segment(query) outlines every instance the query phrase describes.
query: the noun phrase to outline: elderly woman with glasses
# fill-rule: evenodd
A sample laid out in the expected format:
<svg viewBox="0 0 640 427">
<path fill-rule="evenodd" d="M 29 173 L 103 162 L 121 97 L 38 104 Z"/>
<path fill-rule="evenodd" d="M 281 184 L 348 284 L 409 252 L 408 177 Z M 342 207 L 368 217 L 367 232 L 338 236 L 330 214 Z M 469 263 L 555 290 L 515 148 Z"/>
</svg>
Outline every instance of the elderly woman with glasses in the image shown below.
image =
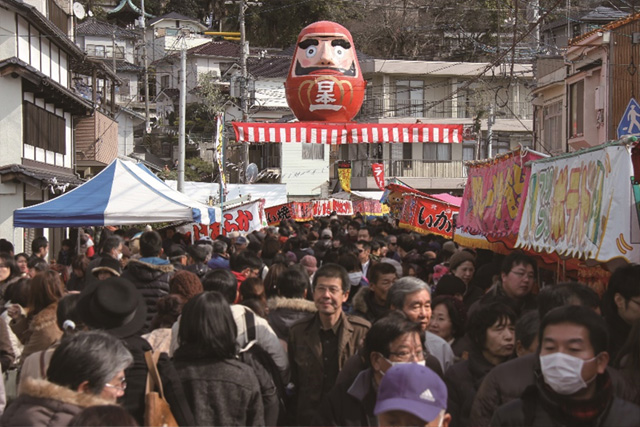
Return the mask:
<svg viewBox="0 0 640 427">
<path fill-rule="evenodd" d="M 6 409 L 0 420 L 2 426 L 38 426 L 67 425 L 73 417 L 85 408 L 93 406 L 115 404 L 117 399 L 125 394 L 126 384 L 124 371 L 133 361 L 132 355 L 120 340 L 104 332 L 91 331 L 65 337 L 52 356 L 47 373 L 47 380 L 29 378 L 24 383 L 17 398 Z"/>
</svg>

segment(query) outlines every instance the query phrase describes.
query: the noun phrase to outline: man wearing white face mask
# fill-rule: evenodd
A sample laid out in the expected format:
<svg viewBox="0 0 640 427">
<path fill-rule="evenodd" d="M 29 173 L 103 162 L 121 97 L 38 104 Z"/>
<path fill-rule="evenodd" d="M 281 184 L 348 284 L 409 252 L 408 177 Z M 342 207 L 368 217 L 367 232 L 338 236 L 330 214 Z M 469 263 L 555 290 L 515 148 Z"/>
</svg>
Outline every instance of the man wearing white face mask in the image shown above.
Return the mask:
<svg viewBox="0 0 640 427">
<path fill-rule="evenodd" d="M 439 377 L 428 368 L 415 364 L 408 364 L 394 367 L 388 370 L 380 385 L 374 413 L 378 416 L 378 426 L 413 426 L 436 427 L 448 427 L 451 417 L 447 412 L 447 390 L 445 385 Z"/>
<path fill-rule="evenodd" d="M 640 419 L 640 407 L 614 396 L 611 379 L 606 369 L 610 358 L 607 352 L 608 332 L 604 320 L 591 309 L 581 306 L 566 306 L 554 309 L 545 316 L 540 327 L 540 370 L 536 384 L 528 387 L 520 398 L 498 408 L 491 421 L 491 426 L 547 426 L 574 425 L 598 427 L 610 426 L 614 427 L 637 426 Z"/>
</svg>

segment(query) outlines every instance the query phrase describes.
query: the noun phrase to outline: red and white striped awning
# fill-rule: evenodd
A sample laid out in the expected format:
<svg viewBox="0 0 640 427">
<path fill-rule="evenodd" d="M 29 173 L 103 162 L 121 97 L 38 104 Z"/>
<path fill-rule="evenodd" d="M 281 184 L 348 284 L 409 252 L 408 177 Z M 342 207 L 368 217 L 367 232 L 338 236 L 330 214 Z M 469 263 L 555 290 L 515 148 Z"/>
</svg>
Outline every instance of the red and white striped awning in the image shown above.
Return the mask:
<svg viewBox="0 0 640 427">
<path fill-rule="evenodd" d="M 282 123 L 252 123 L 232 122 L 236 136 L 237 142 L 262 143 L 296 142 L 330 144 L 375 143 L 424 143 L 428 142 L 445 143 L 462 143 L 463 125 L 417 124 L 377 124 L 335 123 L 337 124 L 310 122 Z"/>
</svg>

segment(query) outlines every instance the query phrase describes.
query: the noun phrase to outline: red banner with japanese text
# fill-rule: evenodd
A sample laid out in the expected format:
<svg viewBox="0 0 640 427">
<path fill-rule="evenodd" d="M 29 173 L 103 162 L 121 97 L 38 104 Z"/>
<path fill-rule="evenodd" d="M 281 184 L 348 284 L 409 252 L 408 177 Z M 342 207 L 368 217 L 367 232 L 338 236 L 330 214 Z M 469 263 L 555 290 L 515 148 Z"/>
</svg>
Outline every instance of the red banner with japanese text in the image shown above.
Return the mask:
<svg viewBox="0 0 640 427">
<path fill-rule="evenodd" d="M 450 239 L 453 235 L 454 227 L 454 215 L 458 215 L 459 209 L 442 201 L 413 194 L 406 194 L 404 197 L 404 202 L 399 221 L 399 227 L 417 232 L 423 234 L 428 234 L 430 233 L 440 235 Z"/>
<path fill-rule="evenodd" d="M 380 201 L 371 199 L 361 199 L 352 201 L 354 213 L 359 213 L 366 216 L 381 216 L 389 213 L 389 207 L 381 203 Z"/>
<path fill-rule="evenodd" d="M 313 217 L 323 217 L 330 216 L 334 211 L 337 215 L 350 216 L 354 214 L 353 204 L 350 200 L 332 199 L 324 199 L 320 200 L 316 200 L 312 201 L 312 213 Z"/>
<path fill-rule="evenodd" d="M 381 191 L 385 190 L 384 167 L 384 163 L 373 163 L 372 166 L 372 170 L 374 179 L 376 183 L 376 184 Z"/>
<path fill-rule="evenodd" d="M 270 207 L 265 209 L 265 214 L 268 225 L 278 225 L 282 221 L 290 219 L 297 221 L 308 221 L 313 219 L 313 207 L 311 202 L 292 202 Z"/>
<path fill-rule="evenodd" d="M 524 165 L 528 162 L 542 158 L 544 155 L 525 149 L 518 149 L 487 161 L 473 162 L 468 165 L 468 177 L 457 222 L 457 227 L 468 233 L 482 235 L 488 239 L 511 240 L 515 243 L 515 238 L 518 234 L 524 201 L 527 193 L 531 168 Z"/>
<path fill-rule="evenodd" d="M 219 222 L 208 225 L 202 224 L 188 224 L 177 228 L 182 233 L 192 233 L 192 240 L 196 241 L 206 236 L 214 239 L 219 236 L 221 231 L 224 236 L 234 231 L 246 234 L 258 230 L 266 226 L 266 219 L 264 211 L 264 198 L 229 209 L 224 209 L 222 216 L 223 220 L 222 231 Z"/>
</svg>

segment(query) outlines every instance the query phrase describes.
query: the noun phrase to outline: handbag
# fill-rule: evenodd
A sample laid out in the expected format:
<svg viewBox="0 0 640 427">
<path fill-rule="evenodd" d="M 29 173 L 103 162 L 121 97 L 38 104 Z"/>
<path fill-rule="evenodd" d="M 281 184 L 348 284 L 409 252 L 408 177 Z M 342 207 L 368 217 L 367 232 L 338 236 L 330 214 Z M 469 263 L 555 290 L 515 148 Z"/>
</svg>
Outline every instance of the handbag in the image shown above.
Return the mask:
<svg viewBox="0 0 640 427">
<path fill-rule="evenodd" d="M 144 422 L 145 426 L 156 427 L 177 427 L 178 424 L 172 413 L 169 405 L 164 396 L 163 387 L 157 367 L 157 363 L 160 353 L 156 351 L 155 355 L 151 350 L 144 353 L 148 371 L 145 395 L 145 407 Z"/>
</svg>

